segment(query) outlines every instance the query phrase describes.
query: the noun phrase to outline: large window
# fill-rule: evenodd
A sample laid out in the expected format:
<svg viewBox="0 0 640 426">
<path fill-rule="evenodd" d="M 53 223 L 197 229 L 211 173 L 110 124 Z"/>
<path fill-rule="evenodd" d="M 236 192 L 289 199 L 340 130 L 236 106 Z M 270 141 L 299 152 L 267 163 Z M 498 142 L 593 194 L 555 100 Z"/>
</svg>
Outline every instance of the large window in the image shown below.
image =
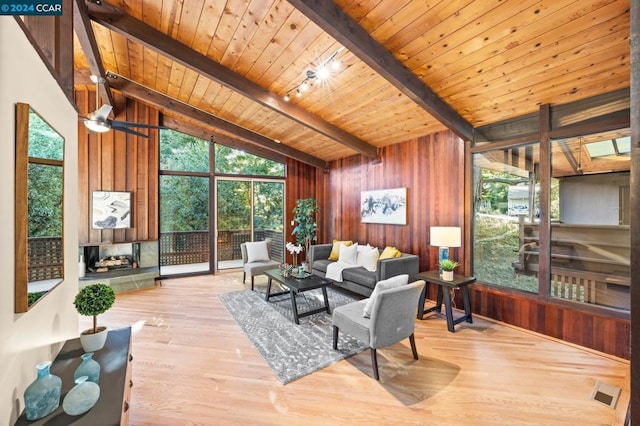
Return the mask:
<svg viewBox="0 0 640 426">
<path fill-rule="evenodd" d="M 553 297 L 607 307 L 628 310 L 630 301 L 629 287 L 630 265 L 629 195 L 630 175 L 630 145 L 627 131 L 622 131 L 553 141 L 551 145 L 551 173 L 554 181 L 558 181 L 558 194 L 559 208 L 551 214 L 551 272 L 549 294 Z"/>
<path fill-rule="evenodd" d="M 538 293 L 537 270 L 526 270 L 525 263 L 532 252 L 538 251 L 533 241 L 522 241 L 521 233 L 525 228 L 525 224 L 537 224 L 539 212 L 537 165 L 539 161 L 539 145 L 535 144 L 507 149 L 492 150 L 474 155 L 475 197 L 474 228 L 474 274 L 479 281 L 503 287 L 510 287 L 529 292 Z"/>
<path fill-rule="evenodd" d="M 550 147 L 550 173 L 548 188 L 541 188 L 540 170 L 541 166 L 540 147 L 538 143 L 495 149 L 477 149 L 473 155 L 474 167 L 474 215 L 473 270 L 478 280 L 486 284 L 507 287 L 531 293 L 543 293 L 549 297 L 572 302 L 625 310 L 629 310 L 629 274 L 630 246 L 629 223 L 629 174 L 630 166 L 628 129 L 585 137 L 551 141 Z M 550 234 L 541 236 L 540 213 L 548 214 Z M 540 205 L 540 193 L 549 190 L 549 205 Z M 541 262 L 549 267 L 549 276 L 539 276 Z M 541 239 L 548 239 L 549 249 L 541 251 Z"/>
<path fill-rule="evenodd" d="M 242 266 L 240 243 L 271 238 L 272 254 L 276 259 L 283 248 L 284 208 L 284 164 L 170 130 L 160 130 L 160 262 L 162 275 L 172 275 L 180 273 L 193 273 L 212 272 L 216 269 L 236 268 Z"/>
</svg>

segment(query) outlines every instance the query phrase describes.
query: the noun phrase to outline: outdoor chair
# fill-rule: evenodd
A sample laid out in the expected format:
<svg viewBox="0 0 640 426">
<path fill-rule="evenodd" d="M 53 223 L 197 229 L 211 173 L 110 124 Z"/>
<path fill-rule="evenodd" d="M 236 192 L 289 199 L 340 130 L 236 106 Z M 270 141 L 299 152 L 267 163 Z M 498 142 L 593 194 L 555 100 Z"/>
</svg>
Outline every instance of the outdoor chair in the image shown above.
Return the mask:
<svg viewBox="0 0 640 426">
<path fill-rule="evenodd" d="M 333 348 L 337 350 L 338 336 L 339 330 L 348 334 L 369 346 L 371 350 L 371 358 L 374 378 L 379 381 L 379 376 L 377 360 L 377 349 L 394 344 L 403 340 L 409 338 L 414 359 L 418 359 L 414 335 L 416 312 L 419 298 L 426 281 L 421 280 L 412 283 L 372 293 L 373 302 L 369 318 L 364 316 L 363 311 L 369 299 L 365 299 L 335 308 L 333 312 Z"/>
<path fill-rule="evenodd" d="M 246 282 L 247 273 L 251 279 L 251 290 L 254 290 L 254 277 L 263 274 L 266 270 L 278 268 L 280 263 L 270 258 L 270 250 L 271 240 L 267 239 L 263 242 L 246 242 L 240 244 L 243 267 L 243 284 Z M 266 249 L 262 246 L 266 244 Z"/>
</svg>

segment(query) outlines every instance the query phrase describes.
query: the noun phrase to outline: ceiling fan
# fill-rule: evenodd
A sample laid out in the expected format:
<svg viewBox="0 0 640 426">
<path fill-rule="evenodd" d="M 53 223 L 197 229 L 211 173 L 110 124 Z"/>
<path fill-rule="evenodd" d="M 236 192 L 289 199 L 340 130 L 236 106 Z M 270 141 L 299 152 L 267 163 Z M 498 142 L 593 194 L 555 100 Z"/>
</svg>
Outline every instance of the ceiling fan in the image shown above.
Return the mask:
<svg viewBox="0 0 640 426">
<path fill-rule="evenodd" d="M 109 119 L 108 117 L 113 108 L 110 104 L 105 104 L 99 107 L 99 98 L 98 93 L 99 85 L 104 83 L 105 79 L 97 75 L 91 75 L 90 78 L 92 82 L 96 84 L 96 110 L 88 116 L 84 118 L 84 125 L 91 131 L 99 133 L 103 133 L 112 129 L 123 132 L 146 138 L 149 138 L 149 136 L 134 130 L 130 128 L 151 128 L 162 129 L 166 127 L 155 125 L 141 124 L 130 122 L 114 120 Z"/>
</svg>

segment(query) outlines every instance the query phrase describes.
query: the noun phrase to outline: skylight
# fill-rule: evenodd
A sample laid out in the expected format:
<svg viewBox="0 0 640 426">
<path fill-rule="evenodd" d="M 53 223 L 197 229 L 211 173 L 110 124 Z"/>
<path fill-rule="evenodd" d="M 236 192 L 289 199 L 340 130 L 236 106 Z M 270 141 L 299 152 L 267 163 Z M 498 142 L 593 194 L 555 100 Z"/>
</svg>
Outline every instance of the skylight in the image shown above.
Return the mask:
<svg viewBox="0 0 640 426">
<path fill-rule="evenodd" d="M 620 138 L 602 141 L 585 144 L 585 147 L 590 157 L 594 158 L 630 154 L 630 136 Z"/>
</svg>

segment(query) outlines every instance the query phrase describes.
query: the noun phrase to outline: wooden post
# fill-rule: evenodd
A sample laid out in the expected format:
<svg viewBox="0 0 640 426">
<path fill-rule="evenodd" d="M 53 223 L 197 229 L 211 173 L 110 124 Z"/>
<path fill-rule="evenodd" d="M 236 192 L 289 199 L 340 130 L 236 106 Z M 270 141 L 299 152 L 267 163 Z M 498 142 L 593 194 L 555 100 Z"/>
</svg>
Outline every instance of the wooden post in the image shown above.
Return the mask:
<svg viewBox="0 0 640 426">
<path fill-rule="evenodd" d="M 629 420 L 633 420 L 633 423 L 640 423 L 640 0 L 630 0 L 630 16 L 631 22 L 630 33 L 631 74 L 630 78 L 631 118 L 631 166 L 630 189 L 630 286 L 631 300 L 630 304 L 631 316 L 631 329 L 630 333 L 631 347 L 631 380 L 630 387 L 631 391 L 629 408 L 630 412 Z"/>
<path fill-rule="evenodd" d="M 550 272 L 551 254 L 550 199 L 551 155 L 549 133 L 551 129 L 551 110 L 549 104 L 544 104 L 540 106 L 539 118 L 540 138 L 540 192 L 539 196 L 540 202 L 539 235 L 539 270 L 538 274 L 539 280 L 539 293 L 540 299 L 544 300 L 548 299 L 550 292 Z"/>
</svg>

